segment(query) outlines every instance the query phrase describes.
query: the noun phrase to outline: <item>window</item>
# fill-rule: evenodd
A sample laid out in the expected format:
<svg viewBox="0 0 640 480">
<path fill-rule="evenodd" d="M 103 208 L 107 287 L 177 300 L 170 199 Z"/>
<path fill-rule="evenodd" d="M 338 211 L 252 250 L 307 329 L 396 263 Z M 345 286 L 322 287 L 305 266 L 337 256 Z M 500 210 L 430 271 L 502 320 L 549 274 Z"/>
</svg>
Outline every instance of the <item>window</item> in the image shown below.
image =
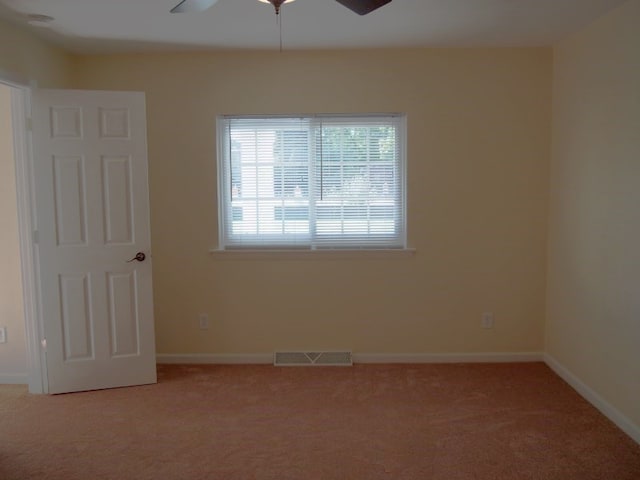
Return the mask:
<svg viewBox="0 0 640 480">
<path fill-rule="evenodd" d="M 307 117 L 222 117 L 218 119 L 220 222 L 220 248 L 345 248 L 405 248 L 405 199 L 404 115 L 330 116 L 318 115 Z"/>
</svg>

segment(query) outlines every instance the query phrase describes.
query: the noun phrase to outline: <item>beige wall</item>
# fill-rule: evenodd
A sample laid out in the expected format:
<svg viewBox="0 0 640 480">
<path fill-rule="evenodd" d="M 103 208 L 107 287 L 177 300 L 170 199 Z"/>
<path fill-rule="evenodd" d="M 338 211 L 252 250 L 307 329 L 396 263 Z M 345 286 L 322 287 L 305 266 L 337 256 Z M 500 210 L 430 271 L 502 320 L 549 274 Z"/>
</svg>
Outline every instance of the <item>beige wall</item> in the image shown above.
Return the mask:
<svg viewBox="0 0 640 480">
<path fill-rule="evenodd" d="M 73 76 L 76 88 L 146 91 L 147 99 L 157 352 L 163 353 L 266 353 L 278 349 L 351 348 L 354 352 L 381 353 L 541 351 L 543 343 L 548 171 L 551 106 L 551 49 L 378 50 L 374 51 L 184 53 L 78 57 Z M 217 240 L 215 117 L 221 113 L 404 112 L 408 114 L 408 207 L 409 245 L 417 249 L 416 256 L 380 258 L 337 258 L 329 256 L 317 260 L 281 257 L 258 259 L 221 258 L 207 253 Z M 480 328 L 481 312 L 495 311 L 496 327 L 492 331 Z M 198 330 L 197 313 L 209 312 L 212 325 L 209 331 Z"/>
<path fill-rule="evenodd" d="M 26 353 L 24 329 L 19 245 L 18 238 L 15 168 L 13 149 L 10 88 L 0 84 L 0 266 L 0 327 L 6 326 L 8 343 L 0 344 L 0 377 L 11 375 L 26 375 Z"/>
<path fill-rule="evenodd" d="M 640 102 L 640 1 L 634 0 L 558 45 L 555 50 L 554 73 L 554 111 L 548 290 L 547 351 L 574 374 L 640 427 Z"/>
<path fill-rule="evenodd" d="M 13 76 L 18 76 L 29 82 L 36 81 L 39 87 L 54 88 L 63 88 L 69 83 L 69 68 L 71 56 L 59 49 L 51 46 L 37 38 L 25 30 L 0 20 L 0 75 L 9 73 Z"/>
</svg>

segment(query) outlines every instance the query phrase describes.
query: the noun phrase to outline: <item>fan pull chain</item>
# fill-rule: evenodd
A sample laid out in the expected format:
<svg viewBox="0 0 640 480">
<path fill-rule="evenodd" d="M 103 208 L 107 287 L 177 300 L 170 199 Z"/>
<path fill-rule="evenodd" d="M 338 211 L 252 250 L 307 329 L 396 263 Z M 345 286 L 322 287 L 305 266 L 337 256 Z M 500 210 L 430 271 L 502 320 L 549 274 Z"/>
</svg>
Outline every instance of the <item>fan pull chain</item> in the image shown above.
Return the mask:
<svg viewBox="0 0 640 480">
<path fill-rule="evenodd" d="M 282 16 L 281 12 L 278 12 L 277 19 L 278 19 L 279 29 L 279 50 L 281 54 L 283 50 L 282 30 Z"/>
<path fill-rule="evenodd" d="M 270 3 L 274 6 L 276 17 L 276 21 L 279 26 L 279 48 L 281 54 L 283 50 L 282 31 L 281 7 L 285 2 L 287 0 L 266 0 Z"/>
</svg>

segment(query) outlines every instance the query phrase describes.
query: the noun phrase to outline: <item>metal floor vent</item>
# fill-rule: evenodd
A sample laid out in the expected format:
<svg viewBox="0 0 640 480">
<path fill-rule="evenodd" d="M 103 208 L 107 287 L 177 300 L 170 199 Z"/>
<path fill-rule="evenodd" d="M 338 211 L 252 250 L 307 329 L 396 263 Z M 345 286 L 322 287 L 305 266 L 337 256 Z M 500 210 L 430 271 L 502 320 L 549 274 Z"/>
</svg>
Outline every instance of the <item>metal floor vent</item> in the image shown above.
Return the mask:
<svg viewBox="0 0 640 480">
<path fill-rule="evenodd" d="M 351 352 L 344 351 L 340 352 L 275 352 L 274 357 L 274 366 L 351 366 L 353 365 Z"/>
</svg>

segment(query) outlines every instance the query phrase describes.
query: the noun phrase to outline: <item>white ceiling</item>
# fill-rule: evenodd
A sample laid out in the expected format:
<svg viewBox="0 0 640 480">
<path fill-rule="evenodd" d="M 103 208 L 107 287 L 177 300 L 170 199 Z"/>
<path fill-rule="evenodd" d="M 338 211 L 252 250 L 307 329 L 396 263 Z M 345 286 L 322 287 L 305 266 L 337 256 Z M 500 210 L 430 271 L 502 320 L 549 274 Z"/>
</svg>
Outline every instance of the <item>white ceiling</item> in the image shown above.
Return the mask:
<svg viewBox="0 0 640 480">
<path fill-rule="evenodd" d="M 359 16 L 333 0 L 298 0 L 282 7 L 282 33 L 285 51 L 296 49 L 473 46 L 542 46 L 551 45 L 619 5 L 626 0 L 396 0 L 366 16 Z M 256 48 L 277 49 L 279 44 L 279 32 L 273 7 L 254 0 L 221 0 L 207 11 L 200 13 L 169 14 L 170 10 L 179 0 L 0 0 L 0 16 L 13 23 L 27 25 L 23 14 L 34 13 L 49 15 L 55 18 L 50 28 L 30 27 L 37 34 L 78 53 L 93 53 L 127 51 L 211 48 L 219 49 Z"/>
</svg>

